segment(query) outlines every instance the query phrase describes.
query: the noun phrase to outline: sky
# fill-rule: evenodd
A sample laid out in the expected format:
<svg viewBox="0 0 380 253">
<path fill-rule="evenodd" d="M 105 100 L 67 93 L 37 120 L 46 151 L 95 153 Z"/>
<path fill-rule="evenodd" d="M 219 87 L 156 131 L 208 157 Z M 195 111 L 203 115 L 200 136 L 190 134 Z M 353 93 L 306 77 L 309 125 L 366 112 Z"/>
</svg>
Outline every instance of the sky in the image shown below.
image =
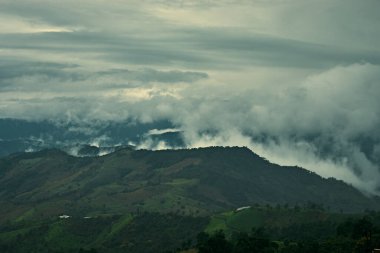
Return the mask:
<svg viewBox="0 0 380 253">
<path fill-rule="evenodd" d="M 61 124 L 75 124 L 87 127 L 114 122 L 131 121 L 145 123 L 167 120 L 182 133 L 187 148 L 217 145 L 246 146 L 275 163 L 302 166 L 324 177 L 335 177 L 353 185 L 364 192 L 380 195 L 380 31 L 380 0 L 200 0 L 196 1 L 172 0 L 77 0 L 0 0 L 0 118 L 14 118 L 35 121 L 47 120 Z M 140 145 L 149 148 L 174 148 L 162 143 L 155 147 L 148 142 Z"/>
</svg>

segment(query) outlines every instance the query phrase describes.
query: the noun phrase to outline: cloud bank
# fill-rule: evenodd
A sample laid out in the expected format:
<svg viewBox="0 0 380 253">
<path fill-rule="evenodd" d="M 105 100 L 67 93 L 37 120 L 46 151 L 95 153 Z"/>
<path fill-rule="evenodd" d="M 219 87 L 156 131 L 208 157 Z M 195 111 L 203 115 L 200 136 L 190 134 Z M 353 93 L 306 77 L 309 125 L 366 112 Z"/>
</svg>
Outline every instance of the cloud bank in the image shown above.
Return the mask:
<svg viewBox="0 0 380 253">
<path fill-rule="evenodd" d="M 378 48 L 380 19 L 378 13 L 380 2 L 375 0 L 360 2 L 352 0 L 294 1 L 127 1 L 73 1 L 55 2 L 43 0 L 21 1 L 2 0 L 0 6 L 0 118 L 16 118 L 34 121 L 48 121 L 60 126 L 66 126 L 74 132 L 84 132 L 93 139 L 112 122 L 116 124 L 127 122 L 152 125 L 139 147 L 158 149 L 172 147 L 169 143 L 154 140 L 154 136 L 164 130 L 153 125 L 166 120 L 182 136 L 185 146 L 233 145 L 246 146 L 270 160 L 281 164 L 302 166 L 326 177 L 336 177 L 354 185 L 365 192 L 380 194 L 380 84 L 380 52 Z"/>
</svg>

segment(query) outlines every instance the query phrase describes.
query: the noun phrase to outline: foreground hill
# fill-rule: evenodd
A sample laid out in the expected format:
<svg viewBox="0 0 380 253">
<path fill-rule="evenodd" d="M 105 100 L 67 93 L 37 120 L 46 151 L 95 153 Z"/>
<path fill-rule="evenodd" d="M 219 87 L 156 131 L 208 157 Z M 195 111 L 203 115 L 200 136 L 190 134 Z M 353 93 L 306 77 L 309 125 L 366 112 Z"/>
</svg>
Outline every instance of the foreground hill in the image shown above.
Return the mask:
<svg viewBox="0 0 380 253">
<path fill-rule="evenodd" d="M 82 216 L 92 216 L 106 214 L 123 214 L 127 212 L 136 212 L 151 211 L 163 213 L 175 213 L 181 215 L 204 216 L 211 213 L 234 209 L 238 207 L 256 204 L 289 204 L 290 206 L 312 202 L 330 209 L 351 212 L 358 212 L 367 209 L 379 209 L 379 204 L 376 200 L 365 196 L 357 190 L 341 181 L 333 179 L 325 179 L 304 169 L 296 167 L 284 167 L 273 164 L 255 154 L 247 148 L 233 148 L 211 147 L 199 149 L 154 151 L 123 149 L 102 157 L 74 157 L 58 150 L 46 150 L 34 153 L 15 154 L 0 160 L 0 222 L 16 219 L 37 219 L 45 217 L 55 217 L 62 214 Z"/>
</svg>

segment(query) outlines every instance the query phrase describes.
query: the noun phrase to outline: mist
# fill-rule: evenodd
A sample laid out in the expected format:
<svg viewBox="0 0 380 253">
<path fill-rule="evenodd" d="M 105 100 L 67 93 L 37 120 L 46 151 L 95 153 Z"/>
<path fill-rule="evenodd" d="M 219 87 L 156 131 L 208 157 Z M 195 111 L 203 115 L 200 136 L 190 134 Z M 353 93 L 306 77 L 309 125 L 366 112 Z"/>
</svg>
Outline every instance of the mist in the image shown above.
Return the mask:
<svg viewBox="0 0 380 253">
<path fill-rule="evenodd" d="M 329 1 L 243 1 L 131 1 L 127 4 L 119 1 L 83 1 L 81 9 L 74 0 L 62 3 L 39 0 L 24 3 L 6 0 L 1 2 L 0 24 L 0 119 L 17 119 L 32 123 L 25 128 L 33 129 L 42 123 L 49 126 L 30 133 L 24 129 L 15 134 L 2 129 L 1 141 L 29 140 L 23 144 L 23 148 L 30 151 L 40 147 L 73 146 L 87 144 L 99 147 L 125 145 L 148 149 L 186 148 L 210 146 L 245 146 L 274 163 L 300 166 L 326 177 L 338 178 L 369 194 L 380 194 L 380 54 L 378 47 L 380 21 L 378 17 L 379 1 L 358 2 L 337 0 Z M 72 153 L 77 154 L 78 150 L 73 148 Z"/>
</svg>

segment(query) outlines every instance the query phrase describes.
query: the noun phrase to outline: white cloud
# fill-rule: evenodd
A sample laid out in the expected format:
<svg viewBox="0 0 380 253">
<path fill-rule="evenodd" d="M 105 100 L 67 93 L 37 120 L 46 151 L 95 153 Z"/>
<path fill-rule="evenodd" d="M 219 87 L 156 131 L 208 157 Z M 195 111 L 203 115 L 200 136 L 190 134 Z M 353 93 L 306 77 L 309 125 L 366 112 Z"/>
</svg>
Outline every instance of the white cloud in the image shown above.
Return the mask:
<svg viewBox="0 0 380 253">
<path fill-rule="evenodd" d="M 177 133 L 181 131 L 180 129 L 174 128 L 170 128 L 166 129 L 152 129 L 147 132 L 147 135 L 159 135 L 167 133 Z"/>
<path fill-rule="evenodd" d="M 0 12 L 0 118 L 8 117 L 55 121 L 65 125 L 74 122 L 81 127 L 72 130 L 91 133 L 91 127 L 109 121 L 120 122 L 127 119 L 134 121 L 149 122 L 168 120 L 181 129 L 188 147 L 215 145 L 245 145 L 279 163 L 302 165 L 324 176 L 335 176 L 373 193 L 379 189 L 380 105 L 379 101 L 380 55 L 378 48 L 380 22 L 378 13 L 379 1 L 332 0 L 288 1 L 127 1 L 48 1 L 44 0 L 18 1 L 2 0 Z M 159 149 L 168 147 L 168 143 L 159 143 L 148 138 L 139 147 Z"/>
</svg>

